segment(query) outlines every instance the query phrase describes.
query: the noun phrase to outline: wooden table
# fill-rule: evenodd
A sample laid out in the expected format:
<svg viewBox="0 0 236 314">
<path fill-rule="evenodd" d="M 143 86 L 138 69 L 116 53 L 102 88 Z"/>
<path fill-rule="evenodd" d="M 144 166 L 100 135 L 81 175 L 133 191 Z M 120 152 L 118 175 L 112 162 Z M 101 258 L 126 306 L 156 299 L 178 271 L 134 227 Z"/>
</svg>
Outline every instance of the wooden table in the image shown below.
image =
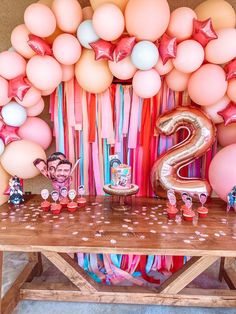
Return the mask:
<svg viewBox="0 0 236 314">
<path fill-rule="evenodd" d="M 100 197 L 94 197 L 88 198 L 88 205 L 74 214 L 64 212 L 59 216 L 43 213 L 40 209 L 40 198 L 33 195 L 28 201 L 17 209 L 11 208 L 6 204 L 0 207 L 0 264 L 2 268 L 3 251 L 21 251 L 29 253 L 29 262 L 11 288 L 1 301 L 1 313 L 10 313 L 20 300 L 47 300 L 116 303 L 156 304 L 166 305 L 187 306 L 236 307 L 236 278 L 232 263 L 236 255 L 236 215 L 232 212 L 225 214 L 225 203 L 215 200 L 208 204 L 210 212 L 207 218 L 186 222 L 179 219 L 175 221 L 168 221 L 165 211 L 165 201 L 158 201 L 154 199 L 134 198 L 131 211 L 123 213 L 115 212 L 110 209 L 110 198 Z M 176 255 L 193 256 L 182 269 L 174 274 L 157 288 L 104 286 L 96 283 L 86 274 L 68 254 L 77 252 L 129 254 Z M 189 283 L 216 261 L 221 258 L 220 280 L 224 277 L 230 288 L 226 290 L 190 289 L 186 287 Z M 41 276 L 42 270 L 41 253 L 48 259 L 70 280 L 70 284 L 57 283 L 53 284 L 38 284 L 31 282 L 34 276 Z"/>
</svg>

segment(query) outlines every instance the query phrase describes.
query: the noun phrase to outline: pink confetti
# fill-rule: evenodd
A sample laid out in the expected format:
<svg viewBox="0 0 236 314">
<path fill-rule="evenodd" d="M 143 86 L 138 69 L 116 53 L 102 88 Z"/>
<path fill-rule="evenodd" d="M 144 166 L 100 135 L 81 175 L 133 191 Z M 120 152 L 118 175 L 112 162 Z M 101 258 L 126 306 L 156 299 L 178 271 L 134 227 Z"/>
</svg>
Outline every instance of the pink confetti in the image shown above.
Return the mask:
<svg viewBox="0 0 236 314">
<path fill-rule="evenodd" d="M 110 241 L 111 244 L 116 244 L 118 242 L 116 240 L 112 239 Z"/>
</svg>

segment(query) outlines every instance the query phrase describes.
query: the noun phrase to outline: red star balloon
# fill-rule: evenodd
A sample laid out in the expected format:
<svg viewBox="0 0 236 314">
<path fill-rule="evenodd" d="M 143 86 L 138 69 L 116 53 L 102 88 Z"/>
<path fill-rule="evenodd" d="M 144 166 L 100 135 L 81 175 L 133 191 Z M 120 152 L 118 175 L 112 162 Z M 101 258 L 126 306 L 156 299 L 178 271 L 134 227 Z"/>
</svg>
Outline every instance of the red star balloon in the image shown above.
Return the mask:
<svg viewBox="0 0 236 314">
<path fill-rule="evenodd" d="M 103 60 L 107 60 L 114 61 L 113 54 L 115 47 L 115 45 L 107 41 L 100 39 L 98 41 L 91 43 L 90 44 L 95 53 L 95 60 L 97 61 L 102 59 Z"/>
<path fill-rule="evenodd" d="M 219 38 L 218 37 L 213 27 L 212 23 L 211 18 L 208 19 L 203 21 L 199 21 L 195 19 L 193 21 L 193 31 L 192 38 L 197 41 L 204 47 L 212 40 L 215 39 Z"/>
<path fill-rule="evenodd" d="M 232 79 L 236 77 L 236 59 L 233 60 L 224 67 L 226 68 L 224 68 L 226 72 L 226 79 L 228 80 Z"/>
<path fill-rule="evenodd" d="M 45 41 L 41 38 L 35 35 L 31 34 L 27 37 L 29 37 L 28 44 L 33 51 L 37 54 L 42 56 L 49 55 L 51 56 L 52 54 L 52 50 L 50 45 Z"/>
<path fill-rule="evenodd" d="M 18 128 L 10 126 L 5 125 L 1 120 L 0 123 L 0 137 L 3 141 L 5 145 L 7 145 L 14 141 L 22 139 L 17 135 L 16 131 L 17 133 Z"/>
<path fill-rule="evenodd" d="M 136 42 L 136 38 L 134 37 L 123 37 L 125 38 L 121 38 L 119 42 L 118 42 L 114 51 L 114 58 L 115 62 L 118 62 L 131 55 L 132 50 Z"/>
<path fill-rule="evenodd" d="M 159 43 L 159 52 L 163 65 L 165 65 L 165 64 L 169 59 L 174 58 L 176 57 L 177 45 L 177 43 L 176 38 L 169 37 L 167 34 L 164 34 L 161 39 Z"/>
<path fill-rule="evenodd" d="M 225 126 L 226 126 L 232 123 L 236 122 L 236 104 L 232 102 L 230 102 L 227 106 L 226 108 L 221 111 L 217 112 L 222 118 L 223 116 Z"/>
<path fill-rule="evenodd" d="M 9 79 L 8 93 L 8 97 L 12 98 L 13 97 L 17 97 L 21 102 L 27 92 L 31 87 L 31 86 L 26 80 L 25 76 L 23 75 L 22 75 L 10 80 Z"/>
</svg>

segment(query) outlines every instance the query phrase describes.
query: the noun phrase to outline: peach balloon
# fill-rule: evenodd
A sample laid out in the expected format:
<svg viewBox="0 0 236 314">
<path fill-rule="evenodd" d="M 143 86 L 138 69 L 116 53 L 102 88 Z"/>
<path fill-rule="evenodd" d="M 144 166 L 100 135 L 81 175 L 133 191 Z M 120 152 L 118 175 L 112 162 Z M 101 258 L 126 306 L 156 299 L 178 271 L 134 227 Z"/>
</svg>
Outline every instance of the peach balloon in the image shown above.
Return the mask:
<svg viewBox="0 0 236 314">
<path fill-rule="evenodd" d="M 179 43 L 177 47 L 177 51 L 175 59 L 173 59 L 173 64 L 176 69 L 182 72 L 186 73 L 190 73 L 196 71 L 202 64 L 204 60 L 204 50 L 201 44 L 194 40 L 186 40 L 180 43 Z"/>
<path fill-rule="evenodd" d="M 29 59 L 36 53 L 29 47 L 28 43 L 28 39 L 29 40 L 28 36 L 30 33 L 30 32 L 25 25 L 26 24 L 23 24 L 16 26 L 12 32 L 11 37 L 11 43 L 14 49 L 25 58 Z"/>
<path fill-rule="evenodd" d="M 19 54 L 17 52 L 11 51 L 5 51 L 0 53 L 0 76 L 1 76 L 8 80 L 12 79 L 25 73 L 26 66 L 26 62 L 24 58 Z"/>
<path fill-rule="evenodd" d="M 185 91 L 187 88 L 188 83 L 190 76 L 190 74 L 181 72 L 174 68 L 171 72 L 166 75 L 166 82 L 169 88 L 174 91 L 178 92 L 181 91 Z"/>
<path fill-rule="evenodd" d="M 41 92 L 42 96 L 48 96 L 52 94 L 55 90 L 55 88 L 47 90 L 42 90 Z"/>
<path fill-rule="evenodd" d="M 37 3 L 43 4 L 49 7 L 50 9 L 53 1 L 54 0 L 39 0 Z"/>
<path fill-rule="evenodd" d="M 39 145 L 45 150 L 50 146 L 52 139 L 52 132 L 50 128 L 47 123 L 43 120 L 37 117 L 28 117 L 26 121 L 18 130 L 18 135 L 24 140 L 28 140 L 38 144 Z"/>
<path fill-rule="evenodd" d="M 28 63 L 27 66 L 26 73 L 27 71 L 27 76 L 29 80 L 34 86 L 40 90 L 45 90 L 54 89 L 59 85 L 62 80 L 62 70 L 60 64 L 53 58 L 49 56 L 38 56 L 38 55 L 31 58 Z"/>
<path fill-rule="evenodd" d="M 95 10 L 101 5 L 108 2 L 111 3 L 115 4 L 117 6 L 123 11 L 124 11 L 127 4 L 128 0 L 108 0 L 110 1 L 104 0 L 90 0 L 90 3 L 93 9 L 94 10 Z"/>
<path fill-rule="evenodd" d="M 114 61 L 115 62 L 109 61 L 108 64 L 110 69 L 113 75 L 117 78 L 121 80 L 127 80 L 132 78 L 137 70 L 136 68 L 131 61 L 130 57 L 127 57 L 122 60 L 118 62 L 118 63 Z"/>
<path fill-rule="evenodd" d="M 195 103 L 203 106 L 207 106 L 212 105 L 220 100 L 225 94 L 227 89 L 227 85 L 226 76 L 224 70 L 220 66 L 212 64 L 205 64 L 195 72 L 191 76 L 188 85 L 188 92 L 190 97 Z"/>
<path fill-rule="evenodd" d="M 41 95 L 41 91 L 32 86 L 27 92 L 24 97 L 22 101 L 16 98 L 15 99 L 19 104 L 25 107 L 29 107 L 34 105 L 38 103 L 40 101 Z"/>
<path fill-rule="evenodd" d="M 222 117 L 219 114 L 218 116 L 218 112 L 226 108 L 227 105 L 229 104 L 230 100 L 227 96 L 226 94 L 221 100 L 216 103 L 212 105 L 203 107 L 203 109 L 208 115 L 215 124 L 218 124 L 223 122 L 224 121 Z"/>
<path fill-rule="evenodd" d="M 205 48 L 206 60 L 209 62 L 217 64 L 223 64 L 230 61 L 235 58 L 236 54 L 236 29 L 232 28 L 228 28 L 224 29 L 221 29 L 217 31 L 218 39 L 215 39 L 209 42 Z"/>
<path fill-rule="evenodd" d="M 83 21 L 86 20 L 92 20 L 92 17 L 94 12 L 92 7 L 90 6 L 86 6 L 88 7 L 84 7 L 82 10 Z"/>
<path fill-rule="evenodd" d="M 234 102 L 236 102 L 236 79 L 233 79 L 228 82 L 227 95 L 230 99 L 231 100 Z"/>
<path fill-rule="evenodd" d="M 126 28 L 128 32 L 131 36 L 135 36 L 139 40 L 143 40 L 156 41 L 166 30 L 168 26 L 170 18 L 170 9 L 167 1 L 165 0 L 129 0 L 125 10 L 125 14 Z"/>
<path fill-rule="evenodd" d="M 0 106 L 4 106 L 5 105 L 9 102 L 10 102 L 11 98 L 8 97 L 8 81 L 1 77 L 0 78 Z"/>
<path fill-rule="evenodd" d="M 27 27 L 32 34 L 42 37 L 47 37 L 51 35 L 55 31 L 56 27 L 56 19 L 53 13 L 49 7 L 43 4 L 39 3 L 33 3 L 26 8 L 24 15 L 24 19 L 26 27 Z"/>
<path fill-rule="evenodd" d="M 122 34 L 124 30 L 125 24 L 124 17 L 121 10 L 115 5 L 111 3 L 105 3 L 98 7 L 95 11 L 93 15 L 92 21 L 94 29 L 97 35 L 101 38 L 107 41 L 112 41 L 118 39 Z"/>
<path fill-rule="evenodd" d="M 236 18 L 234 9 L 229 2 L 222 0 L 208 0 L 201 3 L 196 7 L 194 11 L 196 12 L 198 20 L 204 21 L 205 20 L 209 18 L 213 19 L 212 20 L 213 26 L 215 30 L 217 30 L 223 28 L 234 28 L 236 23 Z"/>
<path fill-rule="evenodd" d="M 74 36 L 70 34 L 60 34 L 55 40 L 53 44 L 53 53 L 55 58 L 61 63 L 66 65 L 70 65 L 74 64 L 79 60 L 81 53 L 81 46 L 77 38 Z"/>
<path fill-rule="evenodd" d="M 217 135 L 218 143 L 223 147 L 233 144 L 236 144 L 236 123 L 233 123 L 229 125 L 225 126 L 224 123 L 222 123 L 217 126 Z"/>
<path fill-rule="evenodd" d="M 0 165 L 0 176 L 1 180 L 0 189 L 0 205 L 4 204 L 8 200 L 9 196 L 5 195 L 4 194 L 4 193 L 6 190 L 8 186 L 9 182 L 11 176 L 5 171 L 1 164 Z"/>
<path fill-rule="evenodd" d="M 52 4 L 52 9 L 56 17 L 57 24 L 59 28 L 65 32 L 70 33 L 75 33 L 79 25 L 82 21 L 82 9 L 78 1 L 76 0 L 54 0 Z"/>
<path fill-rule="evenodd" d="M 151 69 L 151 70 L 144 71 L 138 70 L 135 74 L 133 78 L 132 85 L 133 83 L 133 88 L 135 92 L 139 97 L 146 98 L 150 98 L 156 95 L 159 91 L 161 87 L 161 80 L 160 76 L 156 70 L 155 69 Z"/>
<path fill-rule="evenodd" d="M 3 167 L 9 174 L 13 176 L 15 175 L 23 179 L 29 179 L 38 176 L 39 172 L 33 163 L 35 159 L 40 158 L 46 161 L 46 155 L 44 151 L 41 146 L 37 144 L 27 140 L 18 140 L 20 141 L 15 141 L 6 146 L 5 150 L 1 158 L 1 163 Z"/>
<path fill-rule="evenodd" d="M 197 17 L 196 13 L 190 8 L 186 7 L 179 7 L 172 12 L 170 16 L 170 21 L 167 30 L 167 34 L 171 37 L 176 37 L 178 41 L 186 40 L 192 36 L 193 28 L 193 19 L 196 19 Z"/>
<path fill-rule="evenodd" d="M 109 88 L 113 80 L 113 76 L 108 66 L 108 62 L 104 60 L 95 61 L 95 54 L 93 50 L 83 49 L 83 51 L 80 59 L 76 65 L 75 70 L 75 75 L 78 82 L 81 87 L 85 90 L 91 93 L 100 93 L 104 92 L 108 88 Z"/>
<path fill-rule="evenodd" d="M 43 112 L 44 108 L 45 107 L 43 98 L 41 96 L 41 98 L 38 103 L 33 106 L 29 107 L 26 109 L 27 113 L 27 116 L 30 117 L 38 116 L 39 115 Z"/>
<path fill-rule="evenodd" d="M 157 63 L 154 68 L 156 69 L 161 76 L 166 74 L 170 72 L 173 68 L 173 65 L 172 60 L 168 60 L 165 64 L 164 66 L 163 63 L 161 59 L 162 58 L 159 58 Z"/>
<path fill-rule="evenodd" d="M 62 71 L 62 81 L 64 82 L 69 81 L 74 78 L 75 73 L 75 69 L 74 65 L 61 65 Z"/>
</svg>

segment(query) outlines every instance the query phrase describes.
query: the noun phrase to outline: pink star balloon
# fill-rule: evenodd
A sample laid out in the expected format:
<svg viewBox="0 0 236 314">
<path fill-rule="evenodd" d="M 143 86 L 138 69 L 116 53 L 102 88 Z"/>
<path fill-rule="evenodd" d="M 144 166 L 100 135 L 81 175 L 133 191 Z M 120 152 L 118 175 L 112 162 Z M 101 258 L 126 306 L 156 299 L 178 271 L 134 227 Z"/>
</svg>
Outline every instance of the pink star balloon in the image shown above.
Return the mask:
<svg viewBox="0 0 236 314">
<path fill-rule="evenodd" d="M 236 122 L 236 104 L 234 102 L 230 102 L 227 106 L 226 108 L 221 111 L 217 112 L 222 118 L 223 116 L 225 126 L 226 126 L 232 123 Z"/>
<path fill-rule="evenodd" d="M 132 50 L 136 42 L 136 38 L 134 37 L 123 37 L 125 38 L 121 38 L 117 44 L 115 49 L 114 52 L 114 58 L 115 62 L 118 62 L 131 55 Z"/>
<path fill-rule="evenodd" d="M 224 67 L 226 68 L 224 68 L 226 72 L 226 79 L 228 80 L 232 79 L 236 77 L 236 59 L 233 60 Z"/>
<path fill-rule="evenodd" d="M 31 87 L 31 84 L 28 83 L 24 75 L 22 75 L 10 80 L 9 79 L 8 92 L 8 97 L 13 98 L 11 97 L 16 97 L 21 101 L 22 101 L 25 95 Z"/>
<path fill-rule="evenodd" d="M 100 39 L 98 41 L 91 43 L 90 44 L 95 53 L 95 60 L 97 61 L 103 59 L 103 60 L 107 60 L 114 61 L 113 54 L 115 47 L 115 45 L 107 41 Z"/>
<path fill-rule="evenodd" d="M 16 131 L 17 133 L 18 128 L 10 126 L 8 126 L 1 121 L 0 122 L 0 137 L 3 141 L 5 145 L 7 145 L 11 142 L 22 139 L 17 135 Z"/>
<path fill-rule="evenodd" d="M 51 56 L 52 54 L 52 50 L 50 45 L 40 37 L 39 37 L 35 35 L 31 34 L 27 37 L 29 37 L 28 44 L 33 51 L 37 54 L 42 56 L 49 55 Z"/>
<path fill-rule="evenodd" d="M 204 47 L 212 40 L 215 39 L 219 38 L 218 37 L 213 27 L 212 23 L 211 18 L 208 19 L 203 21 L 199 21 L 196 19 L 193 20 L 193 31 L 192 38 L 197 41 Z"/>
<path fill-rule="evenodd" d="M 169 37 L 167 34 L 164 34 L 161 39 L 159 43 L 159 52 L 163 65 L 165 65 L 168 61 L 169 59 L 174 58 L 176 57 L 177 45 L 177 43 L 176 38 Z"/>
</svg>

